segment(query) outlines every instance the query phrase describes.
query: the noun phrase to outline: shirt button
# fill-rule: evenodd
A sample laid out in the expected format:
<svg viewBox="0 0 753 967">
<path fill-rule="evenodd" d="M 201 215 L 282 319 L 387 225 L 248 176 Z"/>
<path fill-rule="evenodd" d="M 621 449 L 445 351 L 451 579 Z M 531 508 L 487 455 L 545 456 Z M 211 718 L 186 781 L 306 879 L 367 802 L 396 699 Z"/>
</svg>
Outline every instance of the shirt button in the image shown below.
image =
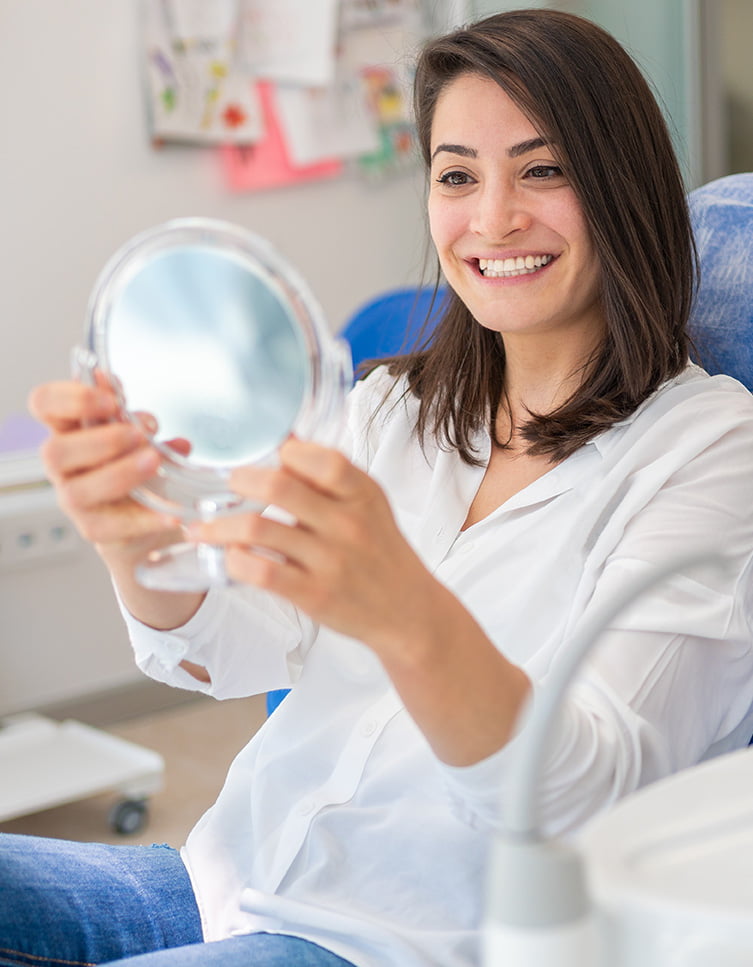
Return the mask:
<svg viewBox="0 0 753 967">
<path fill-rule="evenodd" d="M 365 737 L 372 736 L 376 732 L 378 725 L 377 720 L 372 719 L 363 723 L 361 727 L 361 734 Z"/>
<path fill-rule="evenodd" d="M 187 643 L 185 639 L 177 635 L 171 634 L 163 635 L 162 641 L 165 647 L 166 652 L 170 655 L 181 656 L 185 654 L 188 649 Z"/>
</svg>

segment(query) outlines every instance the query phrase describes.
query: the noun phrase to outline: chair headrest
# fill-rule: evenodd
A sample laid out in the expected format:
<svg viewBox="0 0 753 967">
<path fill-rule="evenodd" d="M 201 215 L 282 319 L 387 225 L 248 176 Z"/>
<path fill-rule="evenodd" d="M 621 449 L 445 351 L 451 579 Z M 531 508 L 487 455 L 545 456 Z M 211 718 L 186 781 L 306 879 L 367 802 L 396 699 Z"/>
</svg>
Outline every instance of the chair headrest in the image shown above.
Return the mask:
<svg viewBox="0 0 753 967">
<path fill-rule="evenodd" d="M 722 372 L 735 377 L 753 391 L 753 172 L 727 176 L 711 182 L 689 193 L 688 200 L 700 262 L 700 278 L 690 319 L 690 330 L 699 353 L 701 363 L 712 373 Z"/>
</svg>

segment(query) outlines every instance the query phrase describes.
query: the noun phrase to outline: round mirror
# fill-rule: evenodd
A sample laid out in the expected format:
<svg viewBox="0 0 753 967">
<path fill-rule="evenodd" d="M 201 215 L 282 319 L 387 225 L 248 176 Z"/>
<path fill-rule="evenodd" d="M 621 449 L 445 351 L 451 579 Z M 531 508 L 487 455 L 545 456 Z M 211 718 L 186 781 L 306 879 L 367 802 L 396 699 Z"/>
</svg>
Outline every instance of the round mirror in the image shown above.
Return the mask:
<svg viewBox="0 0 753 967">
<path fill-rule="evenodd" d="M 124 417 L 146 427 L 164 458 L 156 476 L 133 495 L 147 505 L 191 520 L 241 508 L 244 503 L 226 487 L 233 467 L 272 460 L 288 434 L 325 439 L 351 382 L 350 355 L 347 345 L 329 335 L 320 307 L 305 283 L 265 240 L 237 226 L 208 218 L 176 219 L 134 237 L 108 261 L 95 286 L 88 309 L 85 349 L 76 354 L 79 371 L 93 380 L 95 370 L 100 370 L 118 391 Z M 141 578 L 150 586 L 195 587 L 225 581 L 221 562 L 203 550 L 204 562 L 195 563 L 196 549 L 185 544 L 180 552 L 201 575 L 177 577 L 176 548 L 154 554 Z M 207 569 L 217 572 L 208 580 Z"/>
</svg>

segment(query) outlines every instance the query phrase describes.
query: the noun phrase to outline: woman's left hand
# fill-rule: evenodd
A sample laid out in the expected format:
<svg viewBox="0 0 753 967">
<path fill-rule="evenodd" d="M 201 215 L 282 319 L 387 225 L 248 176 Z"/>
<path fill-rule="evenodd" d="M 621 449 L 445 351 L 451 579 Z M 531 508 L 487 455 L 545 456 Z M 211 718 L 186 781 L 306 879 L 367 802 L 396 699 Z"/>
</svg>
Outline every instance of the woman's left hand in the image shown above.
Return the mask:
<svg viewBox="0 0 753 967">
<path fill-rule="evenodd" d="M 223 517 L 212 522 L 190 527 L 191 537 L 226 546 L 226 567 L 231 578 L 281 595 L 316 620 L 340 632 L 364 641 L 378 652 L 406 641 L 422 641 L 417 622 L 431 618 L 433 598 L 444 593 L 399 531 L 384 493 L 375 481 L 348 461 L 340 452 L 291 437 L 280 450 L 280 467 L 245 467 L 233 472 L 230 483 L 234 491 L 263 505 L 274 505 L 293 517 L 290 523 L 253 513 Z"/>
<path fill-rule="evenodd" d="M 233 472 L 231 489 L 252 500 L 284 510 L 294 519 L 287 523 L 253 513 L 226 517 L 190 528 L 193 537 L 226 546 L 227 571 L 232 578 L 283 596 L 320 623 L 365 643 L 377 654 L 408 709 L 441 760 L 456 765 L 470 764 L 498 750 L 509 738 L 529 690 L 527 675 L 504 657 L 457 598 L 428 571 L 399 531 L 386 497 L 377 483 L 335 450 L 292 438 L 281 448 L 278 468 L 248 467 Z"/>
</svg>

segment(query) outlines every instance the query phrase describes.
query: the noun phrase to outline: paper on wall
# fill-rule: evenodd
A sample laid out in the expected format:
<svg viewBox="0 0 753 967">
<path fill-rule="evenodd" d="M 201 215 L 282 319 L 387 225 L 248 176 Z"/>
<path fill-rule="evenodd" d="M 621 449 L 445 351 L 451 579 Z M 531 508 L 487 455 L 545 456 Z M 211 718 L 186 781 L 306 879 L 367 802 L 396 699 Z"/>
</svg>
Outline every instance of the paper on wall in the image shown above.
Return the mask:
<svg viewBox="0 0 753 967">
<path fill-rule="evenodd" d="M 216 41 L 228 36 L 235 27 L 239 14 L 241 0 L 185 0 L 160 0 L 171 36 L 189 43 L 203 40 Z"/>
<path fill-rule="evenodd" d="M 358 160 L 358 169 L 369 179 L 384 177 L 414 165 L 417 159 L 417 152 L 411 98 L 415 49 L 422 40 L 421 21 L 405 12 L 402 19 L 395 17 L 382 25 L 353 29 L 343 33 L 341 47 L 341 70 L 357 74 L 366 90 L 371 122 L 378 138 L 377 147 L 362 154 Z"/>
<path fill-rule="evenodd" d="M 376 119 L 379 138 L 377 151 L 366 153 L 359 158 L 359 166 L 363 174 L 370 178 L 379 178 L 413 166 L 418 158 L 415 129 L 411 113 L 409 101 L 401 73 L 394 68 L 387 66 L 364 68 L 363 76 L 369 87 L 372 110 Z"/>
<path fill-rule="evenodd" d="M 264 80 L 319 86 L 329 85 L 334 81 L 337 32 L 338 0 L 242 0 L 239 38 L 239 57 L 241 62 L 251 73 Z"/>
<path fill-rule="evenodd" d="M 247 70 L 239 63 L 236 51 L 240 0 L 226 0 L 215 5 L 204 0 L 143 0 L 143 18 L 146 90 L 151 131 L 154 139 L 210 144 L 256 142 L 263 134 L 262 116 L 252 80 Z"/>
<path fill-rule="evenodd" d="M 220 149 L 226 184 L 231 190 L 239 192 L 260 190 L 334 177 L 343 172 L 343 161 L 333 156 L 307 165 L 297 165 L 290 159 L 276 112 L 273 85 L 262 81 L 258 86 L 258 94 L 263 113 L 266 133 L 264 138 L 256 144 L 248 147 L 227 145 Z"/>
<path fill-rule="evenodd" d="M 340 0 L 340 21 L 341 29 L 348 30 L 352 29 L 397 23 L 403 28 L 410 27 L 421 29 L 422 18 L 422 9 L 421 0 Z"/>
<path fill-rule="evenodd" d="M 379 136 L 369 104 L 369 92 L 363 77 L 357 74 L 340 75 L 335 83 L 328 87 L 297 87 L 278 85 L 275 92 L 275 102 L 291 160 L 298 165 L 310 164 L 331 157 L 351 158 L 378 150 Z"/>
</svg>

